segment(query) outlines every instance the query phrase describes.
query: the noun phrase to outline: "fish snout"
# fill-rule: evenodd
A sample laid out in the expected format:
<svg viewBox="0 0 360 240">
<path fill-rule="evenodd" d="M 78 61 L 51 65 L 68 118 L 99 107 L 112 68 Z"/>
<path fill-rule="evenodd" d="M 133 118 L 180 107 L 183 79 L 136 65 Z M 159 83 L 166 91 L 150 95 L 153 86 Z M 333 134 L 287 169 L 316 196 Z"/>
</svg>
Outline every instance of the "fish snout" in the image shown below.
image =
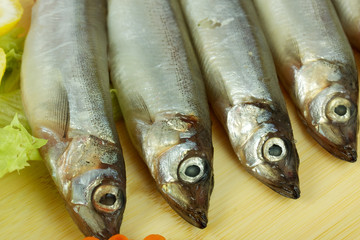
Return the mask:
<svg viewBox="0 0 360 240">
<path fill-rule="evenodd" d="M 114 170 L 110 169 L 99 169 L 88 172 L 73 180 L 70 194 L 67 196 L 70 197 L 69 201 L 66 201 L 69 212 L 81 231 L 87 236 L 93 236 L 105 240 L 118 233 L 121 225 L 126 202 L 126 195 L 124 183 L 116 180 L 116 175 Z"/>
<path fill-rule="evenodd" d="M 193 219 L 192 224 L 197 227 L 201 229 L 202 229 L 206 228 L 208 221 L 207 215 L 207 211 L 206 211 L 199 209 L 194 211 L 189 211 L 189 217 Z"/>
<path fill-rule="evenodd" d="M 200 183 L 193 185 L 187 185 L 180 182 L 176 182 L 166 183 L 162 185 L 160 191 L 164 198 L 175 211 L 184 219 L 191 224 L 197 227 L 202 229 L 206 227 L 208 220 L 207 215 L 212 187 L 208 180 L 207 182 Z"/>
<path fill-rule="evenodd" d="M 294 184 L 288 183 L 279 188 L 278 192 L 282 195 L 290 198 L 297 199 L 300 197 L 300 190 L 298 186 L 298 184 Z"/>
<path fill-rule="evenodd" d="M 92 236 L 97 238 L 101 240 L 107 240 L 112 236 L 119 233 L 120 226 L 122 221 L 122 212 L 117 211 L 116 213 L 98 213 L 94 208 L 84 205 L 75 205 L 70 209 L 68 208 L 69 212 L 71 216 L 85 236 Z"/>
<path fill-rule="evenodd" d="M 339 104 L 332 107 L 328 107 L 326 114 L 328 120 L 309 126 L 311 135 L 330 153 L 336 157 L 346 161 L 353 162 L 357 161 L 357 134 L 358 130 L 357 111 L 353 109 L 353 107 L 341 104 Z M 340 100 L 338 98 L 332 99 L 337 102 Z M 331 101 L 328 105 L 333 105 Z"/>
<path fill-rule="evenodd" d="M 109 225 L 108 224 L 108 228 L 104 229 L 102 230 L 104 231 L 98 232 L 93 234 L 92 236 L 98 238 L 100 240 L 107 240 L 109 239 L 114 235 L 118 234 L 119 232 L 120 231 L 116 230 L 115 229 L 113 226 Z"/>
<path fill-rule="evenodd" d="M 344 155 L 343 159 L 349 162 L 356 162 L 357 159 L 356 142 L 352 145 L 354 146 L 345 146 L 344 148 L 344 152 L 343 150 Z"/>
<path fill-rule="evenodd" d="M 357 131 L 355 125 L 354 127 L 350 126 L 343 126 L 327 124 L 324 124 L 318 127 L 319 132 L 313 131 L 310 132 L 313 136 L 319 143 L 323 147 L 330 153 L 334 156 L 343 160 L 350 162 L 355 162 L 357 159 L 357 142 L 356 135 Z"/>
<path fill-rule="evenodd" d="M 267 163 L 262 163 L 252 168 L 250 173 L 258 179 L 267 186 L 276 192 L 286 197 L 292 198 L 296 199 L 300 197 L 299 181 L 297 172 L 295 169 L 286 167 L 281 167 L 277 165 L 271 165 Z"/>
<path fill-rule="evenodd" d="M 318 143 L 330 153 L 336 157 L 351 162 L 356 161 L 357 155 L 357 143 L 358 121 L 357 97 L 351 96 L 351 94 L 339 93 L 341 89 L 338 89 L 334 87 L 330 87 L 324 90 L 315 97 L 311 102 L 308 109 L 309 113 L 305 121 L 309 130 L 309 132 Z"/>
<path fill-rule="evenodd" d="M 286 197 L 293 198 L 299 198 L 300 194 L 299 185 L 299 181 L 297 172 L 299 163 L 298 155 L 294 144 L 287 139 L 273 136 L 267 139 L 264 143 L 262 147 L 262 156 L 263 161 L 260 162 L 256 165 L 250 168 L 250 173 L 253 175 L 266 185 L 276 192 Z"/>
</svg>

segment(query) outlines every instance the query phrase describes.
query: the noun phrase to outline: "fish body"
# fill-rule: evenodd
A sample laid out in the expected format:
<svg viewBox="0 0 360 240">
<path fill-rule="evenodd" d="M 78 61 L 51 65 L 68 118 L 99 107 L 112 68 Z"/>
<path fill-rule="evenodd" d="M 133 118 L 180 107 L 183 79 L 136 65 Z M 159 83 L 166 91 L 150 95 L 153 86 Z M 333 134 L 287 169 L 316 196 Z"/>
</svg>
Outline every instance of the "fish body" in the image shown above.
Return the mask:
<svg viewBox="0 0 360 240">
<path fill-rule="evenodd" d="M 294 141 L 290 122 L 283 97 L 280 89 L 272 57 L 259 23 L 252 2 L 245 0 L 199 0 L 195 1 L 187 0 L 180 1 L 196 49 L 203 69 L 208 97 L 213 109 L 226 130 L 233 148 L 245 169 L 251 174 L 275 191 L 290 198 L 298 198 L 300 195 L 298 173 L 299 160 Z"/>
<path fill-rule="evenodd" d="M 29 33 L 27 37 L 24 51 L 21 78 L 23 105 L 33 133 L 37 137 L 47 139 L 48 143 L 40 149 L 41 154 L 58 189 L 65 202 L 70 214 L 85 235 L 105 239 L 119 232 L 126 200 L 125 185 L 125 168 L 120 144 L 112 115 L 109 85 L 107 58 L 106 1 L 68 0 L 38 0 L 33 8 L 32 21 Z"/>
<path fill-rule="evenodd" d="M 297 107 L 299 114 L 311 134 L 325 149 L 338 158 L 352 162 L 356 161 L 357 155 L 357 142 L 358 122 L 357 118 L 358 92 L 358 83 L 356 67 L 352 51 L 333 6 L 329 0 L 306 0 L 300 1 L 290 0 L 254 0 L 255 5 L 268 41 L 273 54 L 279 77 Z"/>
<path fill-rule="evenodd" d="M 348 38 L 352 45 L 356 47 L 359 51 L 360 49 L 360 1 L 358 0 L 332 0 L 344 30 Z"/>
<path fill-rule="evenodd" d="M 206 227 L 210 195 L 213 187 L 213 179 L 212 166 L 213 150 L 211 138 L 211 124 L 205 92 L 198 64 L 188 37 L 185 33 L 186 28 L 179 12 L 179 7 L 177 1 L 158 0 L 147 1 L 139 0 L 110 0 L 108 19 L 111 81 L 117 90 L 119 102 L 129 135 L 134 145 L 148 167 L 159 191 L 173 209 L 186 220 L 190 223 L 200 228 Z"/>
</svg>

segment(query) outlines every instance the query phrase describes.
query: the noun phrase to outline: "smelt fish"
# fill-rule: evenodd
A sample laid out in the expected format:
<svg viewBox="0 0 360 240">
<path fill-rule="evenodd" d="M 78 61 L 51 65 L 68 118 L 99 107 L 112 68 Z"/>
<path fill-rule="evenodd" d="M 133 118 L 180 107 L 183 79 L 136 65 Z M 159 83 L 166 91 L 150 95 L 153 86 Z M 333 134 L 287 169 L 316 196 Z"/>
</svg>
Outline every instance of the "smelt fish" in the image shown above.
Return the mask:
<svg viewBox="0 0 360 240">
<path fill-rule="evenodd" d="M 173 209 L 187 221 L 199 228 L 205 228 L 207 224 L 207 214 L 210 196 L 213 186 L 213 175 L 212 166 L 213 150 L 211 138 L 211 124 L 205 92 L 199 68 L 181 16 L 178 12 L 179 8 L 177 0 L 153 0 L 149 1 L 139 0 L 109 0 L 108 24 L 109 30 L 111 79 L 117 90 L 120 105 L 131 140 L 147 165 L 156 183 L 158 189 Z"/>
<path fill-rule="evenodd" d="M 284 100 L 279 85 L 273 60 L 257 18 L 253 3 L 247 0 L 199 0 L 195 1 L 189 0 L 180 0 L 204 73 L 208 97 L 215 112 L 228 134 L 231 143 L 241 163 L 249 173 L 278 193 L 287 197 L 296 198 L 300 197 L 299 183 L 297 171 L 299 164 L 298 156 L 295 146 L 291 127 Z"/>
<path fill-rule="evenodd" d="M 104 240 L 119 232 L 126 201 L 125 190 L 125 170 L 122 152 L 111 111 L 107 57 L 106 6 L 106 0 L 91 1 L 85 0 L 37 0 L 33 8 L 32 23 L 26 42 L 23 58 L 22 73 L 22 92 L 24 108 L 34 135 L 49 141 L 40 151 L 70 214 L 81 230 L 87 236 L 94 236 L 100 239 Z"/>
<path fill-rule="evenodd" d="M 332 0 L 344 30 L 348 38 L 352 45 L 356 47 L 359 51 L 360 49 L 360 1 L 358 0 Z"/>
<path fill-rule="evenodd" d="M 358 92 L 358 83 L 356 67 L 352 50 L 339 21 L 334 8 L 330 0 L 254 0 L 261 22 L 274 57 L 279 77 L 297 107 L 299 114 L 311 134 L 325 149 L 338 158 L 351 162 L 357 161 L 357 142 L 358 122 L 357 118 Z"/>
</svg>

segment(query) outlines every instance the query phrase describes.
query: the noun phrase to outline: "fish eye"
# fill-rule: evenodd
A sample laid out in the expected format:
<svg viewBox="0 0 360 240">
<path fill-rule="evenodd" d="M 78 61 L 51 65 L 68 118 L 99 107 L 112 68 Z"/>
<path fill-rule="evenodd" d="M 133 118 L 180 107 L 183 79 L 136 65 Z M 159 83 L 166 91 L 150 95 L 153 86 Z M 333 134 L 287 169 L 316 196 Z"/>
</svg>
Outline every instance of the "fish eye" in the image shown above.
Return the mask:
<svg viewBox="0 0 360 240">
<path fill-rule="evenodd" d="M 199 174 L 201 170 L 199 166 L 195 165 L 192 165 L 188 166 L 185 170 L 185 175 L 189 176 L 190 177 L 196 177 L 198 174 L 199 176 Z"/>
<path fill-rule="evenodd" d="M 273 156 L 277 156 L 277 157 L 281 155 L 282 153 L 282 149 L 279 145 L 273 144 L 269 149 L 268 154 L 269 152 L 269 155 Z"/>
<path fill-rule="evenodd" d="M 206 165 L 207 165 L 205 160 L 199 157 L 193 157 L 185 160 L 180 164 L 179 171 L 179 175 L 180 179 L 186 182 L 193 183 L 195 183 L 202 179 L 207 173 L 206 174 L 207 169 Z"/>
<path fill-rule="evenodd" d="M 337 115 L 342 116 L 343 116 L 347 113 L 347 109 L 346 106 L 342 105 L 337 105 L 339 106 L 335 107 L 334 111 Z"/>
<path fill-rule="evenodd" d="M 263 156 L 268 160 L 272 162 L 279 161 L 283 159 L 287 154 L 287 149 L 284 142 L 281 138 L 273 137 L 274 138 L 270 138 L 264 143 L 263 148 Z"/>
<path fill-rule="evenodd" d="M 103 212 L 110 213 L 115 211 L 122 207 L 123 203 L 123 196 L 122 192 L 118 187 L 113 185 L 108 184 L 106 185 L 99 185 L 94 191 L 92 199 L 93 205 L 96 210 Z"/>
<path fill-rule="evenodd" d="M 347 99 L 339 97 L 337 97 L 330 100 L 326 107 L 326 114 L 327 118 L 333 121 L 342 123 L 346 122 L 351 118 L 352 112 L 352 103 Z"/>
<path fill-rule="evenodd" d="M 102 204 L 108 206 L 112 206 L 116 201 L 116 196 L 114 194 L 110 193 L 107 193 L 101 197 L 99 201 Z"/>
</svg>

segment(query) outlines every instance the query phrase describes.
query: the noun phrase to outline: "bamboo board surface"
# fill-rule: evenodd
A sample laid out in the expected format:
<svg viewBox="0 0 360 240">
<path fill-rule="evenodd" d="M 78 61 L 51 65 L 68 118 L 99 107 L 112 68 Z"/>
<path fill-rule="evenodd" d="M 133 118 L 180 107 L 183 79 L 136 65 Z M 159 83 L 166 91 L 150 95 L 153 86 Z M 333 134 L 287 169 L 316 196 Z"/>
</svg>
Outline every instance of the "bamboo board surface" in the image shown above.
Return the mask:
<svg viewBox="0 0 360 240">
<path fill-rule="evenodd" d="M 299 169 L 301 197 L 295 200 L 285 198 L 272 191 L 252 177 L 243 169 L 234 153 L 222 127 L 212 114 L 213 130 L 215 185 L 210 204 L 208 228 L 200 230 L 187 223 L 172 210 L 157 191 L 147 168 L 131 144 L 122 119 L 118 124 L 118 130 L 123 148 L 127 174 L 127 203 L 121 233 L 133 240 L 140 240 L 152 233 L 162 234 L 168 240 L 253 239 L 360 239 L 360 163 L 350 163 L 334 158 L 317 144 L 306 131 L 296 114 L 294 107 L 286 96 L 287 104 L 293 128 L 301 163 Z M 24 239 L 29 240 L 82 240 L 84 237 L 68 214 L 43 162 L 39 161 L 32 161 L 30 166 L 19 172 L 5 175 L 0 181 L 0 240 Z M 33 0 L 22 0 L 28 10 L 22 24 L 28 24 L 29 7 Z M 355 52 L 358 67 L 360 63 L 360 55 Z"/>
</svg>

